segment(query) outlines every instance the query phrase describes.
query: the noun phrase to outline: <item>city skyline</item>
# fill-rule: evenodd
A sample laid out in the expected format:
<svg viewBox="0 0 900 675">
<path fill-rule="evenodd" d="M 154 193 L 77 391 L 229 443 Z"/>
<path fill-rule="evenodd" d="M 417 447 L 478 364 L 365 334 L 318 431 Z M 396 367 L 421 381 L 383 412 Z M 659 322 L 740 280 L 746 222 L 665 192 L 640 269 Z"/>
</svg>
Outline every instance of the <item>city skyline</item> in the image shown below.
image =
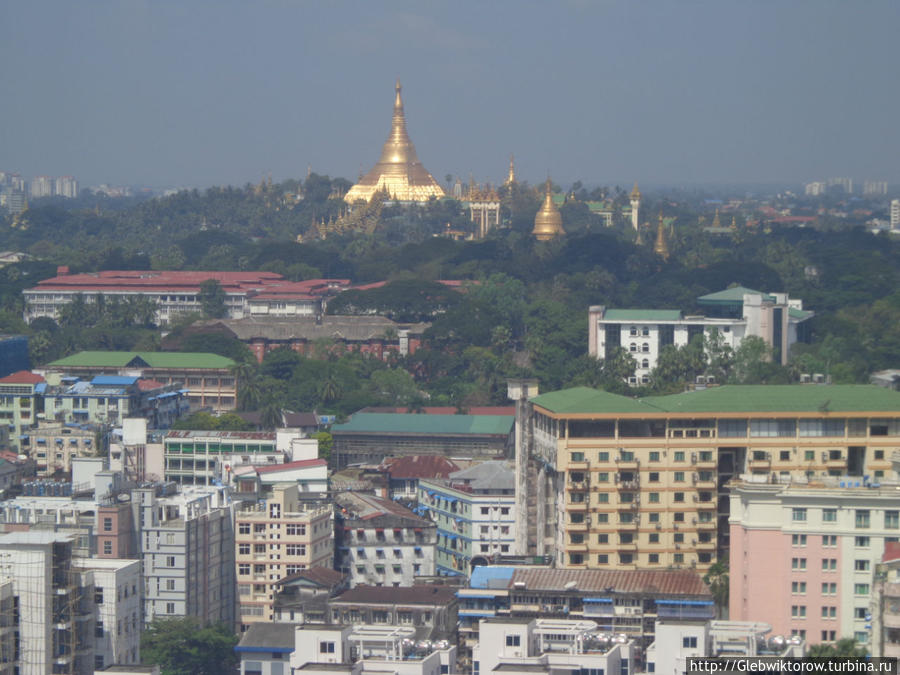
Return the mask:
<svg viewBox="0 0 900 675">
<path fill-rule="evenodd" d="M 900 92 L 891 86 L 891 31 L 900 15 L 897 3 L 878 1 L 857 5 L 805 0 L 785 6 L 737 3 L 566 3 L 552 11 L 537 3 L 421 7 L 413 3 L 366 6 L 265 1 L 258 3 L 120 3 L 94 1 L 74 7 L 55 2 L 5 3 L 6 20 L 0 28 L 0 53 L 11 67 L 0 73 L 0 86 L 10 93 L 0 134 L 3 169 L 27 175 L 76 175 L 82 184 L 111 183 L 155 186 L 241 184 L 271 173 L 275 179 L 302 178 L 308 170 L 354 180 L 374 162 L 389 130 L 394 80 L 403 82 L 409 132 L 422 161 L 443 186 L 446 176 L 501 182 L 511 153 L 515 154 L 517 176 L 536 184 L 550 173 L 560 185 L 580 179 L 587 184 L 801 183 L 836 176 L 900 183 L 900 142 L 889 114 L 900 102 Z"/>
</svg>

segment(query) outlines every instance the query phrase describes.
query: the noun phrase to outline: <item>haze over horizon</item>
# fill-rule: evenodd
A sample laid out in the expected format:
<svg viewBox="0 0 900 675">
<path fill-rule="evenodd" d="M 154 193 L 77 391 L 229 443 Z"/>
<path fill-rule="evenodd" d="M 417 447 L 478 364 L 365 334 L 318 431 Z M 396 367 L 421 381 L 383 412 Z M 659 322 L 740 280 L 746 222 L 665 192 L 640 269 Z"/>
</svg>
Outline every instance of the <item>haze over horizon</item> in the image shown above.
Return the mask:
<svg viewBox="0 0 900 675">
<path fill-rule="evenodd" d="M 890 0 L 849 3 L 834 0 L 752 3 L 730 0 L 684 2 L 570 1 L 554 5 L 532 2 L 425 4 L 410 1 L 386 3 L 200 0 L 190 2 L 91 0 L 80 3 L 2 0 L 0 89 L 5 93 L 0 136 L 0 170 L 77 177 L 83 186 L 99 183 L 198 187 L 255 182 L 270 171 L 275 180 L 305 177 L 307 169 L 352 180 L 374 164 L 389 130 L 395 79 L 401 79 L 409 131 L 423 165 L 445 186 L 445 174 L 485 181 L 503 181 L 511 152 L 520 178 L 537 183 L 549 173 L 557 183 L 615 184 L 792 183 L 840 176 L 900 183 L 896 28 L 900 23 L 900 3 Z"/>
</svg>

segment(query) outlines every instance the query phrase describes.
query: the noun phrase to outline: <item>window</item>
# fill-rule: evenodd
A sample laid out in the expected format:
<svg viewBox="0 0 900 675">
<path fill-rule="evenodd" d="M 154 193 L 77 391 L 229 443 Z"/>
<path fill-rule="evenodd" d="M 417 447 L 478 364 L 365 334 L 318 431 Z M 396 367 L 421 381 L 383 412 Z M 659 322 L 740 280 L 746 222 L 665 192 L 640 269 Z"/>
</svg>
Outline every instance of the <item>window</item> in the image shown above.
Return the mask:
<svg viewBox="0 0 900 675">
<path fill-rule="evenodd" d="M 659 554 L 654 553 L 650 553 L 652 554 L 649 554 L 648 559 L 649 564 L 658 564 L 659 562 Z"/>
<path fill-rule="evenodd" d="M 789 461 L 790 459 L 790 451 L 780 451 L 779 456 L 780 461 Z"/>
<path fill-rule="evenodd" d="M 238 575 L 250 575 L 250 564 L 243 563 L 238 565 Z"/>
<path fill-rule="evenodd" d="M 826 583 L 821 583 L 821 591 L 822 595 L 836 595 L 836 588 L 837 584 L 834 582 L 830 582 Z"/>
<path fill-rule="evenodd" d="M 608 462 L 609 460 L 609 453 L 604 451 L 598 453 L 598 462 Z"/>
<path fill-rule="evenodd" d="M 652 544 L 658 544 L 659 542 L 659 534 L 657 533 L 650 533 L 649 536 L 649 543 Z"/>
<path fill-rule="evenodd" d="M 293 536 L 305 536 L 306 532 L 306 524 L 286 524 L 286 535 Z"/>
<path fill-rule="evenodd" d="M 600 482 L 609 482 L 609 473 L 605 472 L 601 472 L 597 474 L 597 481 Z"/>
<path fill-rule="evenodd" d="M 683 648 L 697 648 L 698 644 L 698 640 L 696 636 L 692 636 L 690 637 L 683 637 Z"/>
<path fill-rule="evenodd" d="M 806 522 L 807 518 L 807 508 L 792 508 L 792 521 L 797 522 Z"/>
<path fill-rule="evenodd" d="M 520 635 L 506 635 L 506 646 L 520 646 Z"/>
<path fill-rule="evenodd" d="M 792 618 L 806 618 L 806 605 L 792 605 L 791 612 Z"/>
<path fill-rule="evenodd" d="M 249 555 L 250 553 L 250 544 L 239 544 L 238 551 L 239 555 Z"/>
<path fill-rule="evenodd" d="M 608 534 L 598 534 L 597 541 L 598 544 L 608 544 Z"/>
<path fill-rule="evenodd" d="M 858 583 L 854 585 L 854 594 L 859 595 L 868 596 L 870 591 L 869 584 L 865 583 Z"/>
<path fill-rule="evenodd" d="M 863 559 L 858 559 L 854 561 L 854 567 L 855 571 L 870 571 L 870 561 Z"/>
<path fill-rule="evenodd" d="M 652 523 L 656 523 L 660 522 L 660 513 L 658 512 L 650 512 L 648 515 L 648 522 Z"/>
<path fill-rule="evenodd" d="M 685 452 L 683 451 L 675 451 L 674 454 L 674 461 L 677 462 L 684 462 L 685 460 Z"/>
<path fill-rule="evenodd" d="M 94 598 L 95 604 L 100 605 L 98 604 L 103 604 L 103 588 L 95 588 Z"/>
<path fill-rule="evenodd" d="M 166 603 L 166 614 L 171 614 L 169 615 L 175 614 L 175 603 L 173 602 L 170 602 Z"/>
<path fill-rule="evenodd" d="M 674 472 L 674 481 L 677 482 L 684 482 L 685 478 L 685 473 L 682 471 L 678 471 Z"/>
<path fill-rule="evenodd" d="M 673 496 L 673 501 L 676 502 L 684 502 L 684 493 L 682 492 L 675 492 Z"/>
<path fill-rule="evenodd" d="M 609 495 L 608 493 L 600 492 L 601 493 L 597 493 L 597 499 L 598 503 L 608 503 L 609 499 Z"/>
<path fill-rule="evenodd" d="M 807 582 L 793 581 L 791 585 L 791 592 L 794 594 L 806 594 Z"/>
<path fill-rule="evenodd" d="M 858 529 L 868 529 L 870 526 L 870 510 L 865 510 L 857 509 L 855 512 L 855 527 Z"/>
<path fill-rule="evenodd" d="M 572 452 L 571 455 L 571 461 L 574 462 L 584 462 L 584 453 L 582 452 Z"/>
<path fill-rule="evenodd" d="M 166 566 L 169 567 L 175 567 L 176 561 L 176 560 L 175 556 L 167 556 L 166 559 Z"/>
<path fill-rule="evenodd" d="M 837 535 L 823 535 L 822 539 L 822 543 L 823 547 L 837 547 Z"/>
<path fill-rule="evenodd" d="M 860 620 L 865 620 L 868 612 L 866 607 L 854 607 L 854 618 Z"/>
<path fill-rule="evenodd" d="M 804 451 L 804 461 L 806 461 L 811 462 L 815 460 L 815 451 L 811 450 L 808 450 Z"/>
<path fill-rule="evenodd" d="M 244 535 L 249 535 L 250 533 L 250 524 L 248 523 L 240 523 L 239 526 L 239 534 Z"/>
<path fill-rule="evenodd" d="M 104 634 L 104 628 L 102 620 L 97 620 L 95 624 L 95 637 L 103 638 Z"/>
<path fill-rule="evenodd" d="M 803 534 L 792 534 L 792 546 L 807 546 L 807 535 Z"/>
<path fill-rule="evenodd" d="M 805 570 L 807 565 L 807 558 L 798 558 L 794 557 L 796 558 L 792 558 L 792 570 Z"/>
<path fill-rule="evenodd" d="M 619 553 L 619 560 L 620 564 L 633 564 L 633 554 L 629 553 Z"/>
<path fill-rule="evenodd" d="M 176 583 L 175 579 L 167 579 L 166 582 L 166 590 L 169 591 L 175 591 L 176 589 Z"/>
<path fill-rule="evenodd" d="M 674 542 L 678 544 L 683 543 L 684 543 L 684 534 L 682 533 L 675 533 L 674 536 Z"/>
<path fill-rule="evenodd" d="M 112 541 L 108 540 L 103 542 L 103 551 L 104 555 L 112 555 L 113 550 Z"/>
<path fill-rule="evenodd" d="M 821 606 L 821 618 L 836 618 L 836 606 Z"/>
<path fill-rule="evenodd" d="M 608 564 L 608 555 L 606 554 L 598 554 L 598 561 L 597 559 L 598 564 Z"/>
<path fill-rule="evenodd" d="M 112 531 L 112 518 L 110 517 L 104 517 L 103 520 L 103 530 L 106 532 Z"/>
<path fill-rule="evenodd" d="M 884 525 L 885 529 L 900 529 L 900 511 L 896 510 L 886 510 L 884 513 Z"/>
<path fill-rule="evenodd" d="M 837 559 L 831 558 L 822 558 L 822 571 L 835 571 L 837 568 Z"/>
<path fill-rule="evenodd" d="M 285 547 L 285 551 L 286 555 L 291 556 L 295 556 L 306 555 L 306 546 L 299 544 L 287 544 Z"/>
<path fill-rule="evenodd" d="M 335 653 L 335 643 L 328 641 L 320 641 L 319 648 L 319 653 L 325 654 Z"/>
<path fill-rule="evenodd" d="M 870 543 L 870 538 L 867 536 L 856 536 L 855 539 L 855 546 L 862 548 L 869 547 Z"/>
<path fill-rule="evenodd" d="M 677 553 L 673 555 L 673 560 L 675 564 L 683 564 L 684 560 L 684 555 L 681 553 Z"/>
<path fill-rule="evenodd" d="M 651 482 L 659 482 L 659 476 L 660 476 L 659 472 L 650 472 L 648 477 L 648 481 Z"/>
<path fill-rule="evenodd" d="M 649 452 L 649 461 L 652 462 L 656 462 L 660 461 L 660 452 L 658 451 L 653 451 Z"/>
<path fill-rule="evenodd" d="M 684 522 L 685 520 L 685 514 L 682 512 L 678 512 L 674 513 L 674 521 L 677 522 Z"/>
</svg>

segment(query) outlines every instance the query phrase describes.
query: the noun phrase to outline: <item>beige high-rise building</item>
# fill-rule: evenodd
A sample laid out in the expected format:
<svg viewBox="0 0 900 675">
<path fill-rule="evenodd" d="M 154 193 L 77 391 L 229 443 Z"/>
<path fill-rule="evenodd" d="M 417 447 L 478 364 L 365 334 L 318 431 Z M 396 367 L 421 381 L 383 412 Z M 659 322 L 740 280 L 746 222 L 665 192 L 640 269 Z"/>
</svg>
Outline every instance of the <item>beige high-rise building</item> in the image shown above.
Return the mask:
<svg viewBox="0 0 900 675">
<path fill-rule="evenodd" d="M 282 483 L 274 486 L 269 497 L 261 502 L 246 503 L 236 512 L 235 559 L 237 571 L 238 598 L 240 606 L 240 622 L 243 627 L 256 622 L 273 620 L 275 586 L 283 579 L 310 567 L 332 567 L 334 557 L 333 507 L 328 502 L 301 500 L 297 483 Z"/>
</svg>

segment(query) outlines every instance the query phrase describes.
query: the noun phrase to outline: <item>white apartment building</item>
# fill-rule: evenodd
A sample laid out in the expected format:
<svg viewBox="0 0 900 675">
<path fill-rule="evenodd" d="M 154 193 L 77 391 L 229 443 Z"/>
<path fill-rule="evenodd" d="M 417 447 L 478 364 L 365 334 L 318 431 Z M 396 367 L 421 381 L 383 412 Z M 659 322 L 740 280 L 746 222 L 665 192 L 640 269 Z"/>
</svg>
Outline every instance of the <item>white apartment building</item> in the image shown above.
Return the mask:
<svg viewBox="0 0 900 675">
<path fill-rule="evenodd" d="M 774 361 L 786 365 L 792 344 L 807 339 L 806 322 L 814 316 L 812 311 L 804 311 L 801 300 L 791 298 L 785 293 L 768 294 L 739 286 L 699 297 L 697 303 L 707 312 L 703 315 L 689 315 L 680 310 L 638 309 L 609 309 L 603 306 L 589 307 L 589 353 L 596 358 L 605 359 L 617 348 L 622 348 L 635 359 L 637 366 L 629 381 L 631 385 L 649 384 L 652 371 L 657 365 L 660 352 L 668 345 L 684 347 L 696 337 L 717 330 L 725 347 L 736 350 L 746 336 L 761 337 L 772 350 Z"/>
<path fill-rule="evenodd" d="M 892 231 L 896 231 L 900 230 L 900 199 L 893 199 L 890 204 L 890 227 Z"/>
<path fill-rule="evenodd" d="M 746 476 L 731 489 L 730 546 L 730 619 L 744 621 L 763 621 L 772 625 L 776 634 L 799 637 L 810 643 L 828 643 L 850 636 L 868 648 L 872 643 L 872 615 L 876 613 L 873 597 L 876 568 L 881 562 L 886 543 L 900 541 L 900 502 L 897 498 L 898 482 L 878 483 L 861 478 L 820 477 L 773 484 L 767 477 L 759 477 L 759 483 Z"/>
<path fill-rule="evenodd" d="M 141 593 L 143 586 L 140 560 L 83 558 L 77 558 L 72 561 L 75 568 L 92 572 L 94 580 L 95 630 L 94 660 L 96 670 L 112 664 L 140 664 L 140 636 L 143 622 Z"/>
<path fill-rule="evenodd" d="M 144 620 L 147 624 L 157 618 L 195 616 L 208 623 L 222 622 L 230 626 L 235 625 L 234 508 L 226 487 L 185 486 L 181 492 L 171 496 L 157 496 L 155 488 L 143 488 L 133 491 L 139 510 L 140 546 L 143 564 L 144 586 Z"/>
<path fill-rule="evenodd" d="M 501 672 L 512 675 L 556 674 L 567 671 L 580 671 L 584 673 L 608 673 L 618 675 L 630 675 L 635 672 L 635 658 L 637 651 L 635 643 L 623 637 L 600 632 L 597 622 L 586 620 L 542 619 L 538 618 L 496 618 L 481 620 L 479 631 L 479 643 L 473 647 L 473 675 Z"/>
</svg>

